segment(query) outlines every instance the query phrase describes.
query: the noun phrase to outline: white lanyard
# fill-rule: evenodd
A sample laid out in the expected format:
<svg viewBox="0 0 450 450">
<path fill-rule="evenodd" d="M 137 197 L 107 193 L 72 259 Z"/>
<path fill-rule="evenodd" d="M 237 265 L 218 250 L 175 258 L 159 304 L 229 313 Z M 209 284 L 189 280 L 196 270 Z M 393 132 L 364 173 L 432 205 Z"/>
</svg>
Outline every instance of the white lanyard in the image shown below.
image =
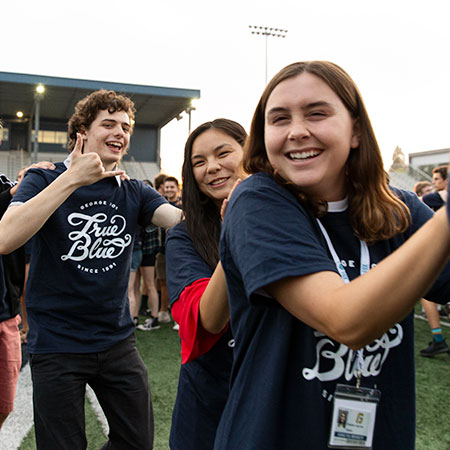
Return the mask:
<svg viewBox="0 0 450 450">
<path fill-rule="evenodd" d="M 316 219 L 323 235 L 325 239 L 330 252 L 337 269 L 341 277 L 346 284 L 350 283 L 350 280 L 341 261 L 340 260 L 336 252 L 329 236 L 326 230 L 322 224 L 319 219 Z M 360 274 L 362 275 L 368 272 L 370 268 L 370 256 L 368 248 L 365 242 L 360 240 L 361 255 L 360 256 Z M 356 373 L 357 379 L 357 386 L 359 389 L 361 375 L 364 361 L 363 356 L 363 350 L 359 349 L 357 352 L 357 369 Z"/>
<path fill-rule="evenodd" d="M 346 284 L 350 283 L 349 278 L 335 250 L 330 238 L 327 232 L 322 224 L 318 218 L 317 220 L 319 226 L 326 241 L 334 262 L 339 273 L 342 278 Z M 362 275 L 368 272 L 370 267 L 370 256 L 368 248 L 365 242 L 360 240 L 361 253 L 360 258 L 360 274 Z"/>
</svg>

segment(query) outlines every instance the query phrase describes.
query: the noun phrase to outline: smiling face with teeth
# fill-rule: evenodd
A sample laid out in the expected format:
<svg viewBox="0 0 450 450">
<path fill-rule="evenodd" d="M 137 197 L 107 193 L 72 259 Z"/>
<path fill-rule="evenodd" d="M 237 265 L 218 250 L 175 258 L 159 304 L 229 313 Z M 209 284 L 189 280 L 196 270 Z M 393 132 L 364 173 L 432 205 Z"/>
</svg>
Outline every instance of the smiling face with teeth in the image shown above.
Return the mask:
<svg viewBox="0 0 450 450">
<path fill-rule="evenodd" d="M 329 201 L 336 201 L 345 198 L 345 166 L 351 149 L 360 146 L 354 120 L 338 96 L 325 82 L 315 75 L 305 72 L 281 82 L 274 88 L 268 99 L 265 112 L 264 137 L 268 160 L 272 166 L 284 179 L 297 185 L 311 198 Z"/>
<path fill-rule="evenodd" d="M 198 136 L 193 143 L 191 159 L 194 177 L 201 192 L 210 198 L 214 200 L 219 208 L 223 200 L 227 197 L 235 183 L 240 176 L 239 168 L 243 155 L 243 151 L 241 145 L 232 137 L 219 129 L 211 128 Z"/>
<path fill-rule="evenodd" d="M 116 165 L 126 152 L 129 144 L 131 127 L 129 115 L 124 110 L 111 113 L 107 110 L 100 110 L 95 119 L 88 128 L 81 132 L 84 140 L 83 153 L 94 152 L 99 155 L 106 171 L 113 170 Z"/>
</svg>

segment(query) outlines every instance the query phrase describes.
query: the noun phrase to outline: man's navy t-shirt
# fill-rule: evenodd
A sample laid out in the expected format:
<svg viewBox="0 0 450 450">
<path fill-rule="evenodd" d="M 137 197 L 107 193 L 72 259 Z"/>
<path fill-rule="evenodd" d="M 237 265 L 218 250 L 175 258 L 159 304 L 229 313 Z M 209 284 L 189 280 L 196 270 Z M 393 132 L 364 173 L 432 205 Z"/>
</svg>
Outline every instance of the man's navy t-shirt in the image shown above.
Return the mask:
<svg viewBox="0 0 450 450">
<path fill-rule="evenodd" d="M 152 188 L 137 180 L 122 181 L 114 177 L 102 180 L 94 184 L 78 188 L 52 215 L 36 234 L 33 242 L 26 298 L 29 324 L 28 349 L 29 353 L 84 353 L 104 351 L 133 333 L 134 327 L 130 314 L 127 293 L 133 237 L 138 225 L 144 226 L 150 224 L 154 211 L 167 201 Z M 11 205 L 25 202 L 40 192 L 66 170 L 66 163 L 56 163 L 56 170 L 30 169 L 12 200 Z"/>
</svg>

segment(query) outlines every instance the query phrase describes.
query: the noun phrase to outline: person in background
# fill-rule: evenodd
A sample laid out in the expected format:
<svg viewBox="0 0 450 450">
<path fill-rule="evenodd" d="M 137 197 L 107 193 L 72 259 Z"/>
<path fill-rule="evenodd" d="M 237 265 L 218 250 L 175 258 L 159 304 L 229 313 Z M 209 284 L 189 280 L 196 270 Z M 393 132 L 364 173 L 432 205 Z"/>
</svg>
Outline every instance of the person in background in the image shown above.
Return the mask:
<svg viewBox="0 0 450 450">
<path fill-rule="evenodd" d="M 142 283 L 146 290 L 150 312 L 153 310 L 158 312 L 159 306 L 159 300 L 156 288 L 155 271 L 156 255 L 159 249 L 159 232 L 157 227 L 151 226 L 147 226 L 144 230 L 142 249 L 143 256 L 140 268 L 142 279 Z M 169 321 L 165 320 L 161 320 L 161 314 L 158 314 L 158 320 L 162 323 L 167 323 L 171 321 L 169 316 Z"/>
<path fill-rule="evenodd" d="M 284 449 L 291 450 L 302 448 L 325 450 L 331 445 L 346 447 L 354 445 L 356 437 L 375 450 L 412 450 L 415 446 L 414 331 L 413 306 L 422 297 L 444 304 L 450 294 L 450 228 L 445 211 L 432 212 L 412 193 L 388 186 L 380 150 L 359 90 L 348 74 L 336 64 L 324 61 L 296 62 L 282 69 L 267 85 L 256 108 L 244 153 L 244 170 L 251 175 L 237 186 L 228 204 L 221 232 L 220 258 L 227 281 L 231 326 L 235 342 L 229 396 L 217 429 L 214 450 Z M 353 426 L 365 422 L 356 433 L 342 434 L 337 428 L 338 411 L 345 408 L 345 393 L 355 394 L 352 410 Z"/>
<path fill-rule="evenodd" d="M 143 228 L 139 226 L 136 231 L 133 240 L 133 249 L 131 258 L 129 282 L 128 283 L 128 296 L 130 304 L 130 313 L 136 328 L 139 324 L 140 294 L 141 275 L 139 271 L 142 257 Z"/>
<path fill-rule="evenodd" d="M 158 231 L 158 249 L 156 254 L 155 267 L 155 284 L 157 292 L 158 298 L 158 306 L 160 302 L 161 291 L 158 276 L 158 255 L 161 244 L 159 240 L 159 228 Z M 150 309 L 148 305 L 148 294 L 144 283 L 143 286 L 141 300 L 141 315 L 147 315 L 150 313 Z M 164 182 L 167 175 L 160 173 L 155 177 L 154 182 L 154 188 L 163 196 L 165 196 L 164 186 Z"/>
<path fill-rule="evenodd" d="M 168 310 L 169 306 L 169 302 L 167 290 L 166 277 L 165 252 L 165 236 L 166 238 L 165 230 L 159 228 L 159 248 L 156 257 L 155 265 L 156 287 L 159 294 L 160 308 L 158 315 L 158 319 L 159 323 L 171 323 L 171 318 Z M 165 185 L 165 180 L 169 177 L 164 174 L 159 174 L 155 179 L 155 187 L 161 195 L 166 196 Z"/>
<path fill-rule="evenodd" d="M 145 287 L 146 297 L 147 302 L 148 302 L 150 318 L 145 321 L 144 325 L 139 326 L 138 328 L 145 331 L 158 329 L 160 328 L 158 310 L 159 312 L 159 299 L 155 284 L 155 267 L 156 255 L 159 250 L 159 229 L 153 225 L 143 228 L 141 251 L 142 257 L 140 262 L 139 271 L 141 275 L 143 288 Z M 145 184 L 153 187 L 153 184 L 148 180 L 143 180 Z"/>
<path fill-rule="evenodd" d="M 157 321 L 152 318 L 146 320 L 144 324 L 139 326 L 138 329 L 145 331 L 149 331 L 153 329 L 153 324 L 159 327 L 159 323 L 170 323 L 171 321 L 169 310 L 169 299 L 167 290 L 166 271 L 165 243 L 166 239 L 166 233 L 164 229 L 160 228 L 159 231 L 159 239 L 160 243 L 159 250 L 156 256 L 155 270 L 156 270 L 157 287 L 159 287 L 160 295 L 160 304 Z M 181 201 L 178 180 L 174 177 L 165 175 L 163 180 L 161 176 L 158 181 L 164 180 L 162 184 L 158 184 L 158 189 L 163 190 L 165 196 L 171 205 L 181 208 Z M 173 327 L 174 330 L 178 330 L 178 325 L 176 322 Z M 157 184 L 155 178 L 155 187 Z"/>
<path fill-rule="evenodd" d="M 164 183 L 168 175 L 161 173 L 157 175 L 154 180 L 154 187 L 161 195 L 165 196 L 165 194 Z"/>
<path fill-rule="evenodd" d="M 23 248 L 25 256 L 25 270 L 24 283 L 22 293 L 20 299 L 20 309 L 21 317 L 20 332 L 21 344 L 26 344 L 29 328 L 27 316 L 25 299 L 26 293 L 26 285 L 28 278 L 29 269 L 31 256 L 31 249 L 32 245 L 31 241 L 26 242 Z M 19 185 L 25 175 L 28 168 L 22 168 L 17 175 L 17 181 Z"/>
<path fill-rule="evenodd" d="M 20 307 L 19 299 L 20 299 L 25 277 L 24 272 L 25 263 L 23 252 L 20 254 L 16 253 L 15 261 L 11 261 L 14 267 L 12 274 L 16 276 L 9 280 L 5 276 L 5 256 L 0 256 L 0 429 L 14 407 L 14 401 L 19 373 L 21 365 L 21 343 L 19 331 L 19 325 L 21 320 L 19 315 Z M 0 217 L 4 214 L 13 195 L 17 189 L 17 185 L 9 180 L 4 174 L 0 174 Z M 2 130 L 2 123 L 0 120 L 0 134 Z"/>
<path fill-rule="evenodd" d="M 170 176 L 165 179 L 164 185 L 165 195 L 170 204 L 177 207 L 182 208 L 182 199 L 180 195 L 180 188 L 178 180 L 174 176 Z M 165 318 L 169 317 L 170 321 L 170 316 L 168 311 L 169 307 L 169 297 L 168 295 L 166 279 L 164 279 L 163 284 L 165 285 L 164 290 L 164 295 L 161 295 L 161 309 L 160 314 Z M 179 324 L 175 321 L 173 328 L 176 332 L 179 330 Z M 165 233 L 162 237 L 163 242 L 165 247 Z M 167 268 L 166 264 L 164 264 L 164 271 L 166 272 Z"/>
<path fill-rule="evenodd" d="M 175 206 L 180 207 L 182 206 L 182 200 L 180 196 L 180 189 L 178 180 L 174 176 L 169 176 L 165 178 L 164 186 L 165 196 L 170 203 Z"/>
<path fill-rule="evenodd" d="M 447 197 L 446 186 L 447 188 L 447 166 L 441 166 L 433 169 L 433 185 L 426 181 L 417 182 L 414 187 L 414 191 L 418 197 L 434 210 L 438 210 L 442 205 L 446 203 Z M 439 354 L 448 353 L 450 349 L 444 338 L 441 323 L 440 312 L 436 304 L 425 299 L 421 299 L 421 303 L 432 333 L 432 340 L 426 348 L 420 350 L 420 355 L 426 357 L 432 357 Z M 431 192 L 434 185 L 436 192 L 432 193 Z M 446 312 L 446 307 L 442 307 L 442 311 Z"/>
<path fill-rule="evenodd" d="M 428 181 L 418 181 L 414 186 L 414 191 L 421 200 L 423 196 L 428 194 L 432 192 L 433 188 L 432 189 L 432 184 Z"/>
<path fill-rule="evenodd" d="M 422 197 L 423 202 L 429 206 L 432 210 L 436 211 L 446 204 L 447 200 L 448 169 L 448 165 L 440 165 L 442 166 L 435 167 L 432 172 L 432 183 L 434 190 L 434 192 L 427 194 Z"/>
<path fill-rule="evenodd" d="M 227 398 L 234 342 L 228 325 L 229 313 L 225 278 L 219 259 L 218 247 L 221 225 L 221 207 L 241 175 L 240 169 L 246 135 L 244 128 L 236 122 L 226 119 L 217 119 L 200 125 L 193 131 L 186 142 L 183 169 L 183 189 L 182 198 L 185 220 L 169 230 L 166 245 L 167 281 L 172 314 L 179 327 L 182 360 L 177 395 L 172 417 L 170 444 L 171 450 L 209 450 L 213 448 L 216 429 Z"/>
<path fill-rule="evenodd" d="M 16 250 L 0 257 L 0 429 L 8 416 L 13 410 L 18 378 L 22 360 L 21 347 L 21 338 L 19 327 L 21 320 L 20 313 L 22 292 L 24 287 L 25 277 L 25 257 L 24 246 Z M 0 174 L 0 219 L 7 209 L 12 197 L 16 192 L 28 168 L 24 168 L 18 173 L 18 183 L 11 182 L 4 174 Z M 54 169 L 53 163 L 47 162 L 42 162 L 31 166 Z M 2 129 L 2 123 L 0 119 L 0 133 Z"/>
</svg>

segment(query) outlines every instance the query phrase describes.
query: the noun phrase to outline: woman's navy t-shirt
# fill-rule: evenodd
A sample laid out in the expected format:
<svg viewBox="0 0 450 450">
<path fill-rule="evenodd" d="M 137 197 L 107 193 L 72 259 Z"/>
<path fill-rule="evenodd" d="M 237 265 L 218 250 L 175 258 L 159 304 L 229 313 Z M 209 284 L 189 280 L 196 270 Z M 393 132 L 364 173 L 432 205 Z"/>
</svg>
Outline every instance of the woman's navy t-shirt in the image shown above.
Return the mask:
<svg viewBox="0 0 450 450">
<path fill-rule="evenodd" d="M 208 352 L 193 360 L 181 365 L 177 396 L 172 417 L 172 424 L 170 436 L 170 449 L 175 450 L 212 450 L 217 426 L 228 395 L 230 374 L 234 341 L 228 329 Z M 213 271 L 209 265 L 202 259 L 195 249 L 184 222 L 169 230 L 166 245 L 167 281 L 168 291 L 171 304 L 177 301 L 185 288 L 200 279 L 211 278 Z"/>
<path fill-rule="evenodd" d="M 223 226 L 220 247 L 222 265 L 226 274 L 230 304 L 231 324 L 235 344 L 230 393 L 216 436 L 215 450 L 326 449 L 329 435 L 333 395 L 338 383 L 355 385 L 355 379 L 352 372 L 354 352 L 298 320 L 273 299 L 264 294 L 262 290 L 266 285 L 289 276 L 300 276 L 323 271 L 337 271 L 315 219 L 291 194 L 266 174 L 256 174 L 243 181 L 237 188 L 228 206 Z M 406 450 L 415 448 L 415 408 L 413 315 L 410 315 L 364 349 L 364 363 L 361 386 L 380 388 L 382 397 L 378 409 L 374 439 L 374 449 Z M 329 213 L 321 220 L 351 280 L 360 275 L 360 245 L 351 228 L 347 211 L 336 213 Z M 412 233 L 431 217 L 432 213 L 413 193 L 397 191 L 411 210 L 412 224 L 409 231 L 390 240 L 378 242 L 369 247 L 371 265 L 376 264 L 402 244 Z M 450 297 L 449 266 L 425 298 L 443 303 Z"/>
</svg>

